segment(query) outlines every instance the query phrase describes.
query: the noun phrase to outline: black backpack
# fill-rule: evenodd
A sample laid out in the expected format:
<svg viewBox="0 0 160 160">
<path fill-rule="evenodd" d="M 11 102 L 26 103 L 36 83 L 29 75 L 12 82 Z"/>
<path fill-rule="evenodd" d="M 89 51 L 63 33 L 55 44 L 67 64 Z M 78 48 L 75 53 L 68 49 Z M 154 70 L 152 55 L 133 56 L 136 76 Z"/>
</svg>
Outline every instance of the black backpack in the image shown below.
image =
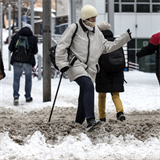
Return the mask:
<svg viewBox="0 0 160 160">
<path fill-rule="evenodd" d="M 123 48 L 122 47 L 112 52 L 105 54 L 103 54 L 100 58 L 100 63 L 107 72 L 116 72 L 123 71 L 125 68 L 125 60 Z"/>
<path fill-rule="evenodd" d="M 16 49 L 14 53 L 14 57 L 16 61 L 21 62 L 27 62 L 30 56 L 29 49 L 29 47 L 28 38 L 25 36 L 20 35 L 19 38 L 16 43 L 15 48 Z"/>
<path fill-rule="evenodd" d="M 53 47 L 49 48 L 50 53 L 49 57 L 50 55 L 50 59 L 54 67 L 58 70 L 59 70 L 56 64 L 55 58 L 56 50 L 57 45 L 54 45 L 56 46 L 51 46 Z M 69 47 L 67 48 L 68 52 L 69 55 L 70 47 L 76 34 L 78 28 L 78 24 L 76 23 L 75 22 L 76 26 L 76 29 L 72 37 L 71 43 Z"/>
</svg>

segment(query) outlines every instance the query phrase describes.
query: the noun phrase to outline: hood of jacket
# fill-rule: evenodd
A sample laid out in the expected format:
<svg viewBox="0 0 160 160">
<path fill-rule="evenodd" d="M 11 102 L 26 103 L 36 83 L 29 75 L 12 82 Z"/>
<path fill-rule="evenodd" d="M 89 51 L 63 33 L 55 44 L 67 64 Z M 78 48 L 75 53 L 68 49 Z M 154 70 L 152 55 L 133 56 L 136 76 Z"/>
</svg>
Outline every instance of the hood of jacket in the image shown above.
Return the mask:
<svg viewBox="0 0 160 160">
<path fill-rule="evenodd" d="M 111 30 L 106 30 L 102 31 L 102 33 L 106 39 L 114 37 L 113 36 L 113 34 Z"/>
<path fill-rule="evenodd" d="M 31 30 L 27 27 L 23 27 L 22 30 L 21 28 L 19 32 L 17 32 L 21 35 L 26 36 L 32 36 L 33 34 Z"/>
</svg>

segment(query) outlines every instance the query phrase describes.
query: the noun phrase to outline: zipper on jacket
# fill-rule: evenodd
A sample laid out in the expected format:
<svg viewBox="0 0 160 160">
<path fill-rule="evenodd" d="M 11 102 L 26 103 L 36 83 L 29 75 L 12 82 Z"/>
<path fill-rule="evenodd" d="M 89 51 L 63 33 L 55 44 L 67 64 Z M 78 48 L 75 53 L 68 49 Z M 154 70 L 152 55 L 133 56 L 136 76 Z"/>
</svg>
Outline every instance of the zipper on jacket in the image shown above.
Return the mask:
<svg viewBox="0 0 160 160">
<path fill-rule="evenodd" d="M 89 34 L 89 30 L 87 34 L 88 40 L 88 50 L 87 59 L 85 63 L 86 65 L 88 62 L 88 61 L 90 53 L 90 43 Z"/>
</svg>

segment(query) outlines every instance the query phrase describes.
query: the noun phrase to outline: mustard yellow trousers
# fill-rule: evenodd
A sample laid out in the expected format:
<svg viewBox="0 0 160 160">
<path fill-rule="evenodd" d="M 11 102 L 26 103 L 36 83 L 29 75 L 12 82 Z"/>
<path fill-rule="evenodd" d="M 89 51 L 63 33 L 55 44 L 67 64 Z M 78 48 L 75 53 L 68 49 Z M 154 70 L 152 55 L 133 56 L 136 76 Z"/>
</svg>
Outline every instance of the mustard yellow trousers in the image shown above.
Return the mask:
<svg viewBox="0 0 160 160">
<path fill-rule="evenodd" d="M 105 107 L 106 109 L 105 105 L 106 107 L 106 93 L 99 93 L 98 96 L 98 102 L 99 116 L 100 120 L 101 118 L 105 118 L 106 116 Z M 119 96 L 119 92 L 112 92 L 112 99 L 116 108 L 116 111 L 117 113 L 121 111 L 123 112 L 123 108 L 122 103 Z"/>
</svg>

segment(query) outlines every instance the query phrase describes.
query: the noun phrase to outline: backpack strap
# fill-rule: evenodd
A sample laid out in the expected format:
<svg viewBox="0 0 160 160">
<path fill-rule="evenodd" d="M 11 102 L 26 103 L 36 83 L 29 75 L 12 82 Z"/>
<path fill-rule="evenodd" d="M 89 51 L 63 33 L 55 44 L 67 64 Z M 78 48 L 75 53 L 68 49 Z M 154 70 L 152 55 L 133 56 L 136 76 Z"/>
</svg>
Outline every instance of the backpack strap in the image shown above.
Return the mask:
<svg viewBox="0 0 160 160">
<path fill-rule="evenodd" d="M 69 47 L 69 49 L 72 44 L 74 38 L 78 29 L 78 25 L 79 24 L 75 23 L 76 24 L 76 28 L 72 37 L 71 43 Z"/>
<path fill-rule="evenodd" d="M 78 25 L 79 24 L 75 23 L 76 24 L 76 28 L 73 35 L 72 34 L 72 38 L 70 46 L 68 48 L 68 53 L 69 55 L 71 45 L 72 45 L 73 40 L 75 36 L 78 29 Z M 78 58 L 75 56 L 71 62 L 70 65 L 73 66 L 75 62 Z"/>
</svg>

